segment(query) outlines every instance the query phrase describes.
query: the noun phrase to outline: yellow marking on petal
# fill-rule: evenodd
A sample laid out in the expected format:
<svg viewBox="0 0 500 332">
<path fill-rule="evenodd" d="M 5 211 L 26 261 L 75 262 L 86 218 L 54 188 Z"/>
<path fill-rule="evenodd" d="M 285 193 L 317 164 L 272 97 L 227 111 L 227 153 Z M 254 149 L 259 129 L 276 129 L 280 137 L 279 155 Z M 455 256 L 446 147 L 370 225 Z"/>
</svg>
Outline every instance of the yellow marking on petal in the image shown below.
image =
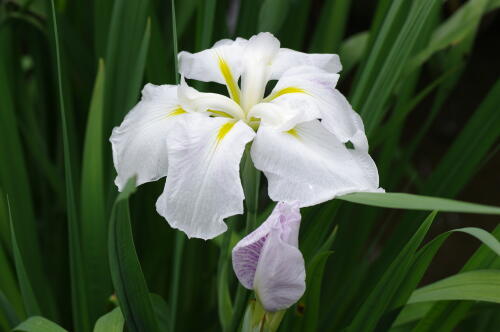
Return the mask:
<svg viewBox="0 0 500 332">
<path fill-rule="evenodd" d="M 240 90 L 234 77 L 232 74 L 230 67 L 228 65 L 222 57 L 218 55 L 218 62 L 219 68 L 224 79 L 230 96 L 235 102 L 239 104 L 240 102 Z"/>
<path fill-rule="evenodd" d="M 291 129 L 287 131 L 284 132 L 288 134 L 289 134 L 295 137 L 296 138 L 300 138 L 300 137 L 296 129 L 294 128 Z"/>
<path fill-rule="evenodd" d="M 186 113 L 188 113 L 185 110 L 180 107 L 177 108 L 167 114 L 167 117 L 176 116 Z"/>
<path fill-rule="evenodd" d="M 224 139 L 224 138 L 229 132 L 235 124 L 235 122 L 228 122 L 221 126 L 217 135 L 217 144 Z"/>
<path fill-rule="evenodd" d="M 295 87 L 288 87 L 283 89 L 282 89 L 270 95 L 266 98 L 265 97 L 265 101 L 271 101 L 283 95 L 293 93 L 305 93 L 307 92 L 303 89 Z"/>
<path fill-rule="evenodd" d="M 210 109 L 207 110 L 207 111 L 216 115 L 223 116 L 221 117 L 233 118 L 233 116 L 225 112 L 221 111 L 214 110 Z"/>
</svg>

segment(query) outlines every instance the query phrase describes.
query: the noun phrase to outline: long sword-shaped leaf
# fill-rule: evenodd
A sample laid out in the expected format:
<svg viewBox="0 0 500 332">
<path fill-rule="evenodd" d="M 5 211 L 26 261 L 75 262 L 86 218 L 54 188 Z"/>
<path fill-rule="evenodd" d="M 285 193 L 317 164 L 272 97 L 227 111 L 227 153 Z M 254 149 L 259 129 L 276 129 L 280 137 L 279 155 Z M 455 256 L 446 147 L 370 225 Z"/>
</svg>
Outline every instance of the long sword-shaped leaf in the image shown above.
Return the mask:
<svg viewBox="0 0 500 332">
<path fill-rule="evenodd" d="M 408 304 L 422 302 L 454 300 L 465 300 L 482 301 L 500 303 L 500 270 L 476 270 L 478 271 L 463 272 L 418 289 L 414 292 L 408 301 Z"/>
<path fill-rule="evenodd" d="M 12 215 L 10 212 L 10 204 L 9 207 L 9 212 L 11 235 L 11 239 L 14 261 L 16 269 L 17 277 L 18 279 L 26 313 L 31 316 L 32 315 L 39 315 L 41 312 L 36 296 L 34 292 L 28 276 L 27 272 L 25 268 L 25 264 L 18 245 L 15 227 L 12 219 Z"/>
<path fill-rule="evenodd" d="M 362 192 L 360 193 L 353 193 L 338 197 L 338 199 L 360 204 L 379 207 L 414 210 L 434 210 L 446 212 L 479 213 L 477 214 L 500 214 L 500 207 L 489 206 L 443 198 L 401 193 L 372 193 Z"/>
<path fill-rule="evenodd" d="M 329 53 L 337 52 L 344 33 L 352 1 L 346 0 L 328 0 L 324 5 L 321 16 L 317 25 L 312 44 L 311 49 L 313 52 Z"/>
<path fill-rule="evenodd" d="M 6 329 L 8 329 L 12 328 L 18 324 L 19 324 L 19 318 L 14 308 L 9 302 L 4 294 L 0 289 L 0 316 L 2 315 L 5 317 L 7 326 Z"/>
<path fill-rule="evenodd" d="M 348 331 L 373 331 L 380 318 L 384 314 L 400 284 L 404 279 L 411 266 L 411 258 L 419 247 L 431 225 L 437 213 L 433 211 L 422 224 L 418 230 L 402 250 L 391 264 L 377 284 L 356 315 L 351 325 L 349 326 Z"/>
<path fill-rule="evenodd" d="M 62 128 L 64 155 L 64 163 L 66 187 L 68 228 L 68 236 L 71 284 L 72 296 L 72 305 L 73 315 L 76 331 L 81 332 L 90 331 L 89 319 L 88 315 L 87 290 L 85 284 L 85 277 L 80 242 L 80 238 L 73 181 L 69 139 L 67 125 L 62 83 L 61 55 L 60 54 L 58 30 L 54 0 L 51 0 L 51 12 L 54 34 L 54 38 L 57 70 L 59 103 Z"/>
<path fill-rule="evenodd" d="M 143 51 L 148 11 L 150 4 L 149 0 L 141 1 L 136 1 L 116 0 L 113 5 L 112 14 L 108 33 L 106 54 L 105 58 L 106 68 L 106 82 L 105 86 L 106 96 L 106 110 L 104 124 L 104 129 L 107 133 L 110 127 L 121 121 L 124 115 L 136 101 L 142 81 L 142 75 L 144 70 L 146 57 L 144 55 L 148 47 Z"/>
<path fill-rule="evenodd" d="M 441 1 L 433 0 L 424 0 L 422 1 L 414 2 L 410 11 L 396 39 L 390 48 L 388 52 L 380 46 L 379 51 L 369 55 L 375 57 L 375 61 L 379 56 L 385 59 L 379 69 L 371 67 L 365 67 L 367 77 L 363 82 L 373 79 L 369 77 L 375 77 L 372 85 L 364 85 L 356 89 L 353 99 L 353 105 L 362 105 L 360 109 L 360 113 L 363 117 L 368 136 L 380 122 L 384 115 L 387 101 L 405 66 L 421 30 L 423 29 L 427 19 L 435 6 L 439 5 Z M 367 97 L 362 99 L 363 95 Z"/>
<path fill-rule="evenodd" d="M 109 258 L 112 280 L 126 323 L 128 329 L 133 332 L 151 331 L 152 332 L 159 331 L 156 318 L 150 298 L 148 288 L 142 272 L 134 244 L 130 220 L 128 199 L 135 190 L 135 179 L 130 179 L 123 190 L 118 196 L 115 202 L 109 226 Z"/>
<path fill-rule="evenodd" d="M 14 61 L 11 46 L 11 37 L 9 26 L 3 26 L 0 30 L 0 84 L 0 156 L 1 163 L 0 168 L 0 184 L 2 191 L 10 197 L 12 217 L 15 221 L 15 225 L 18 232 L 17 237 L 18 247 L 23 258 L 30 281 L 44 308 L 44 314 L 52 314 L 53 306 L 53 299 L 50 294 L 50 287 L 47 287 L 47 280 L 43 272 L 42 265 L 44 261 L 41 255 L 39 238 L 36 232 L 36 222 L 34 214 L 32 196 L 32 186 L 29 180 L 25 156 L 20 139 L 19 126 L 13 96 L 13 86 L 8 83 L 14 81 L 12 70 Z M 3 237 L 7 238 L 10 233 L 4 229 Z M 8 226 L 8 222 L 2 226 Z"/>
<path fill-rule="evenodd" d="M 104 62 L 100 60 L 88 117 L 85 138 L 81 182 L 81 237 L 83 245 L 82 251 L 88 289 L 89 319 L 94 323 L 106 308 L 107 298 L 111 292 L 111 283 L 107 255 L 107 221 L 105 207 L 106 198 L 104 194 L 103 172 L 104 168 L 103 159 L 103 123 L 104 83 L 105 79 Z"/>
</svg>

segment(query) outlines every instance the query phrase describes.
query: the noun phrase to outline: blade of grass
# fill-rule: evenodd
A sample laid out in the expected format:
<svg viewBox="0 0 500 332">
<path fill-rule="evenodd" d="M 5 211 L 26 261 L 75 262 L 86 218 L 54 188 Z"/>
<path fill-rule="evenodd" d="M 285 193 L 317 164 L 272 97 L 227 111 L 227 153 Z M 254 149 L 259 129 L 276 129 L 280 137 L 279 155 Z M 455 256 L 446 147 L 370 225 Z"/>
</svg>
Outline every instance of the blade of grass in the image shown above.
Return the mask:
<svg viewBox="0 0 500 332">
<path fill-rule="evenodd" d="M 424 184 L 423 189 L 425 193 L 441 196 L 453 197 L 457 195 L 464 187 L 478 170 L 479 165 L 500 135 L 500 116 L 496 106 L 500 101 L 500 80 L 498 80 L 462 131 Z M 399 248 L 403 246 L 405 242 L 418 226 L 414 223 L 416 215 L 414 213 L 406 216 L 406 221 L 398 225 L 394 233 L 394 239 L 387 247 L 387 252 L 397 252 Z M 386 263 L 379 261 L 377 265 L 381 268 L 387 264 L 390 259 L 389 256 L 383 256 L 381 260 L 387 260 Z"/>
<path fill-rule="evenodd" d="M 118 196 L 114 205 L 109 226 L 109 237 L 108 241 L 109 249 L 109 258 L 111 274 L 113 283 L 128 329 L 133 332 L 151 331 L 152 332 L 159 331 L 158 325 L 149 294 L 148 290 L 135 249 L 130 221 L 129 207 L 128 200 L 131 194 L 135 192 L 135 179 L 131 178 L 127 183 L 124 189 Z"/>
<path fill-rule="evenodd" d="M 81 244 L 80 231 L 78 223 L 71 162 L 71 155 L 66 116 L 62 83 L 62 73 L 57 21 L 54 0 L 51 0 L 51 12 L 53 28 L 56 60 L 59 102 L 62 127 L 64 158 L 64 163 L 66 187 L 67 205 L 68 235 L 70 270 L 72 302 L 73 316 L 75 326 L 75 330 L 81 332 L 90 331 L 89 316 L 89 309 L 87 299 L 87 292 L 85 276 L 85 271 L 83 265 L 83 258 L 81 250 Z"/>
<path fill-rule="evenodd" d="M 318 24 L 317 24 L 310 51 L 322 53 L 332 53 L 337 52 L 343 37 L 352 1 L 346 0 L 329 0 L 324 4 Z"/>
<path fill-rule="evenodd" d="M 261 6 L 259 11 L 257 27 L 257 31 L 265 31 L 277 34 L 280 29 L 285 21 L 290 5 L 291 0 L 264 0 Z"/>
<path fill-rule="evenodd" d="M 9 255 L 13 258 L 10 223 L 11 218 L 7 200 L 0 187 L 0 231 L 4 237 L 0 242 L 0 272 L 0 292 L 3 291 L 2 295 L 9 304 L 9 306 L 13 307 L 17 316 L 25 318 L 25 314 L 23 304 L 23 299 L 20 292 L 17 281 L 15 266 L 12 265 L 12 261 L 9 259 Z M 11 324 L 12 327 L 17 324 Z"/>
<path fill-rule="evenodd" d="M 111 110 L 105 114 L 104 127 L 104 132 L 109 132 L 111 127 L 122 120 L 124 114 L 130 109 L 137 99 L 138 96 L 145 64 L 145 58 L 144 53 L 148 52 L 144 49 L 148 10 L 150 6 L 150 1 L 132 1 L 118 0 L 114 2 L 107 40 L 107 46 L 105 59 L 106 67 L 106 82 L 105 86 L 106 96 L 106 110 Z"/>
<path fill-rule="evenodd" d="M 14 308 L 9 302 L 3 292 L 0 289 L 0 313 L 3 313 L 7 321 L 8 327 L 5 327 L 9 329 L 10 329 L 19 324 L 20 320 Z"/>
<path fill-rule="evenodd" d="M 106 253 L 107 249 L 107 221 L 105 209 L 106 199 L 104 193 L 103 135 L 104 87 L 105 78 L 104 63 L 100 60 L 88 117 L 85 136 L 81 182 L 81 240 L 86 244 L 82 248 L 88 290 L 89 318 L 91 323 L 95 322 L 106 308 L 107 298 L 111 292 L 111 280 L 108 272 L 109 266 Z"/>
<path fill-rule="evenodd" d="M 12 87 L 8 82 L 14 82 L 14 75 L 11 71 L 15 68 L 11 44 L 10 27 L 4 25 L 0 31 L 0 77 L 0 134 L 0 160 L 9 162 L 2 162 L 0 169 L 0 184 L 2 191 L 10 197 L 11 203 L 12 217 L 15 221 L 15 225 L 18 230 L 17 238 L 19 250 L 25 262 L 27 273 L 35 291 L 42 304 L 46 315 L 55 316 L 54 304 L 50 286 L 49 287 L 42 267 L 44 260 L 41 256 L 40 243 L 36 232 L 37 226 L 35 219 L 32 196 L 32 186 L 29 180 L 25 156 L 20 139 L 19 126 L 16 116 Z M 8 236 L 9 232 L 5 232 L 3 236 Z"/>
<path fill-rule="evenodd" d="M 10 224 L 12 249 L 14 261 L 16 269 L 17 276 L 26 313 L 30 316 L 35 315 L 39 315 L 41 312 L 39 304 L 31 284 L 26 270 L 24 261 L 18 245 L 16 231 L 12 217 L 9 200 L 8 199 L 9 220 Z"/>
<path fill-rule="evenodd" d="M 198 4 L 199 9 L 198 16 L 199 14 L 199 19 L 197 23 L 196 44 L 197 45 L 196 49 L 200 51 L 209 48 L 211 43 L 214 25 L 215 14 L 216 6 L 216 0 L 206 0 Z"/>
<path fill-rule="evenodd" d="M 16 278 L 13 270 L 5 252 L 4 248 L 0 244 L 0 270 L 3 273 L 0 273 L 0 290 L 3 290 L 5 293 L 5 299 L 7 302 L 7 298 L 11 302 L 17 314 L 23 314 L 22 298 L 18 288 Z"/>
<path fill-rule="evenodd" d="M 337 198 L 339 199 L 355 203 L 373 206 L 399 209 L 420 210 L 434 210 L 446 212 L 478 213 L 481 214 L 500 214 L 500 207 L 489 206 L 465 202 L 443 198 L 434 197 L 401 193 L 374 193 L 362 192 L 344 195 Z"/>
<path fill-rule="evenodd" d="M 419 332 L 426 332 L 435 331 L 435 327 L 443 331 L 452 331 L 455 326 L 459 323 L 473 306 L 472 302 L 465 301 L 448 303 L 446 302 L 436 304 L 431 308 L 427 314 L 419 323 L 415 328 L 414 331 Z M 486 245 L 482 245 L 467 262 L 464 266 L 461 271 L 465 272 L 474 270 L 491 268 L 494 261 L 498 256 L 490 250 Z M 500 238 L 500 226 L 497 226 L 492 233 L 495 238 Z"/>
<path fill-rule="evenodd" d="M 414 2 L 410 11 L 396 39 L 388 51 L 379 49 L 375 54 L 370 55 L 376 58 L 382 55 L 385 59 L 379 70 L 367 65 L 359 83 L 355 90 L 352 101 L 353 105 L 363 105 L 358 109 L 363 118 L 367 135 L 370 135 L 382 119 L 386 111 L 386 103 L 401 75 L 421 30 L 423 29 L 429 16 L 435 7 L 441 4 L 441 1 L 431 0 L 424 0 L 422 1 Z M 375 77 L 373 85 L 366 85 L 366 82 L 373 79 Z M 366 96 L 366 98 L 360 99 L 362 96 Z M 393 5 L 398 3 L 394 1 Z M 363 80 L 363 76 L 367 77 Z"/>
<path fill-rule="evenodd" d="M 473 115 L 440 162 L 438 166 L 428 179 L 425 186 L 425 192 L 431 192 L 440 195 L 447 193 L 447 195 L 456 195 L 465 185 L 468 181 L 471 175 L 478 171 L 477 166 L 487 153 L 494 145 L 500 135 L 500 115 L 497 107 L 500 102 L 500 81 L 499 79 L 491 89 L 486 97 Z M 466 177 L 465 174 L 471 174 Z"/>
<path fill-rule="evenodd" d="M 451 45 L 455 45 L 461 43 L 469 34 L 474 34 L 483 14 L 487 11 L 489 0 L 470 0 L 464 5 L 460 7 L 457 11 L 435 30 L 428 45 L 409 61 L 408 66 L 408 71 L 411 71 L 425 63 L 433 54 Z"/>
<path fill-rule="evenodd" d="M 500 303 L 500 270 L 479 270 L 475 271 L 464 272 L 454 275 L 418 289 L 414 291 L 408 301 L 409 304 L 421 302 L 443 301 L 450 300 L 463 300 L 482 301 Z"/>
<path fill-rule="evenodd" d="M 411 266 L 411 259 L 420 245 L 433 222 L 437 212 L 432 212 L 424 221 L 418 230 L 403 249 L 385 272 L 357 313 L 351 325 L 349 326 L 348 331 L 373 331 L 377 323 L 389 305 L 399 286 L 404 279 L 407 272 Z"/>
<path fill-rule="evenodd" d="M 220 250 L 217 274 L 217 286 L 218 308 L 219 321 L 222 327 L 223 331 L 227 331 L 230 323 L 233 312 L 232 303 L 229 290 L 229 280 L 228 276 L 229 264 L 229 257 L 231 241 L 232 229 L 230 229 L 223 235 L 223 239 Z M 228 223 L 230 227 L 236 220 L 230 220 Z"/>
<path fill-rule="evenodd" d="M 366 50 L 370 35 L 368 31 L 364 31 L 353 35 L 343 41 L 339 48 L 339 54 L 340 60 L 342 64 L 342 74 L 343 76 L 350 72 L 361 60 Z"/>
<path fill-rule="evenodd" d="M 301 301 L 304 307 L 304 314 L 301 321 L 301 324 L 297 324 L 294 331 L 317 331 L 319 318 L 321 293 L 322 285 L 325 274 L 324 273 L 325 266 L 329 257 L 334 252 L 330 251 L 324 251 L 319 253 L 312 259 L 308 265 L 306 274 L 307 276 L 306 291 Z"/>
<path fill-rule="evenodd" d="M 399 312 L 401 307 L 405 305 L 413 292 L 420 282 L 437 252 L 450 235 L 457 233 L 464 233 L 474 237 L 480 241 L 496 254 L 500 254 L 500 242 L 494 236 L 483 229 L 469 227 L 451 230 L 441 234 L 430 241 L 421 249 L 417 253 L 412 261 L 412 266 L 405 279 L 400 286 L 395 296 L 392 300 L 389 309 L 395 313 Z M 385 322 L 387 327 L 402 324 L 397 321 L 406 320 L 400 317 L 408 314 L 403 307 L 397 318 L 393 315 Z M 426 306 L 425 314 L 430 310 L 432 306 Z"/>
<path fill-rule="evenodd" d="M 169 317 L 170 310 L 167 304 L 164 299 L 160 296 L 156 294 L 150 293 L 151 302 L 156 315 L 158 324 L 160 331 L 170 331 L 170 315 Z"/>
</svg>

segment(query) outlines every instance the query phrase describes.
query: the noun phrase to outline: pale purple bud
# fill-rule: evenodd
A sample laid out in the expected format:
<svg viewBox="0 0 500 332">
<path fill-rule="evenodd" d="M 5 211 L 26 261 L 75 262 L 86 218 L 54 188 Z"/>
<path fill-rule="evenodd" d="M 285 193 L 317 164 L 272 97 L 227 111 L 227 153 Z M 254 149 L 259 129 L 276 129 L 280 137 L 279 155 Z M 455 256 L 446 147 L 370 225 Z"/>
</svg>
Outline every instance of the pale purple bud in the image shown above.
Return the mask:
<svg viewBox="0 0 500 332">
<path fill-rule="evenodd" d="M 257 297 L 266 311 L 271 312 L 286 309 L 299 300 L 305 290 L 305 268 L 303 256 L 298 248 L 298 239 L 301 216 L 300 215 L 298 202 L 290 203 L 280 202 L 275 208 L 266 221 L 259 227 L 240 241 L 234 248 L 232 252 L 232 258 L 233 268 L 237 277 L 243 286 L 256 292 Z"/>
</svg>

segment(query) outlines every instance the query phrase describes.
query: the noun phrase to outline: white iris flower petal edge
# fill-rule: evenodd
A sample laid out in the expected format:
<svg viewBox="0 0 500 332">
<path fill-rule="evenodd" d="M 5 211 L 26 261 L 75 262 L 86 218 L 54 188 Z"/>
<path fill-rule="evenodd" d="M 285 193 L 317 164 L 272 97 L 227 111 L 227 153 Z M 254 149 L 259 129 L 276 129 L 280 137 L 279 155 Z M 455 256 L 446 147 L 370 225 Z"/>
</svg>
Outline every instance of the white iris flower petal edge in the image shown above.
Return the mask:
<svg viewBox="0 0 500 332">
<path fill-rule="evenodd" d="M 336 54 L 307 54 L 280 47 L 279 41 L 270 33 L 261 33 L 248 39 L 221 40 L 211 48 L 197 53 L 180 52 L 179 65 L 182 80 L 180 86 L 146 84 L 142 92 L 142 99 L 127 115 L 121 125 L 113 130 L 111 137 L 114 164 L 117 172 L 115 183 L 121 191 L 128 178 L 137 174 L 138 185 L 166 177 L 165 188 L 156 205 L 157 210 L 173 227 L 181 230 L 191 237 L 210 239 L 224 232 L 227 228 L 223 220 L 230 216 L 243 213 L 244 196 L 239 173 L 239 164 L 247 144 L 253 141 L 250 154 L 256 168 L 264 173 L 268 181 L 269 196 L 273 201 L 296 202 L 301 207 L 318 204 L 346 193 L 364 191 L 381 191 L 376 165 L 368 154 L 368 145 L 361 119 L 341 93 L 335 87 L 342 66 Z M 225 84 L 229 96 L 213 93 L 202 93 L 189 86 L 183 78 Z M 277 80 L 274 89 L 266 96 L 266 85 L 273 80 Z"/>
</svg>

